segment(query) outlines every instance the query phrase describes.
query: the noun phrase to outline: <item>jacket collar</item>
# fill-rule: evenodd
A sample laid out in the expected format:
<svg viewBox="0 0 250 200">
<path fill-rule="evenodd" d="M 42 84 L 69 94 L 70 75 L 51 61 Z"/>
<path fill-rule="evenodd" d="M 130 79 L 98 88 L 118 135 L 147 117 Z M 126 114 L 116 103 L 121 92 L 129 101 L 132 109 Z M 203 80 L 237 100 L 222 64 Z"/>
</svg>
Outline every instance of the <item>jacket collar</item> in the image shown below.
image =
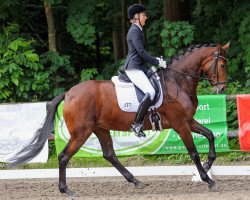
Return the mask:
<svg viewBox="0 0 250 200">
<path fill-rule="evenodd" d="M 142 27 L 139 25 L 135 23 L 132 24 L 136 26 L 142 31 Z"/>
</svg>

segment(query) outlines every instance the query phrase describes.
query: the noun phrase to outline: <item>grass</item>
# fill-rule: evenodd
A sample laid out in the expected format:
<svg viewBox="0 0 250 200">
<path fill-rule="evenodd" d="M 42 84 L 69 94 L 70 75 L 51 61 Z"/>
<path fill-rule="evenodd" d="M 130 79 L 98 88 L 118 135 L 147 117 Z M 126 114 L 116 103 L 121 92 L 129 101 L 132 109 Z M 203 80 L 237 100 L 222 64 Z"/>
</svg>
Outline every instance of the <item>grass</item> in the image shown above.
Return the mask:
<svg viewBox="0 0 250 200">
<path fill-rule="evenodd" d="M 171 165 L 186 165 L 184 164 L 194 165 L 190 158 L 188 154 L 166 154 L 164 155 L 145 155 L 123 156 L 119 157 L 120 162 L 125 166 L 138 166 Z M 242 163 L 250 163 L 250 153 L 243 152 L 239 151 L 239 145 L 238 138 L 229 138 L 229 144 L 231 151 L 222 153 L 217 153 L 217 158 L 214 165 L 232 165 Z M 102 157 L 98 158 L 72 158 L 68 165 L 69 168 L 78 167 L 88 168 L 91 167 L 109 167 L 113 166 Z M 54 142 L 50 142 L 50 147 L 49 158 L 47 163 L 43 163 L 25 164 L 18 167 L 20 169 L 39 169 L 58 168 L 58 160 L 56 154 L 55 147 L 53 143 Z M 200 153 L 201 161 L 207 161 L 207 153 Z M 7 169 L 5 164 L 3 162 L 1 166 L 0 164 L 0 169 Z"/>
</svg>

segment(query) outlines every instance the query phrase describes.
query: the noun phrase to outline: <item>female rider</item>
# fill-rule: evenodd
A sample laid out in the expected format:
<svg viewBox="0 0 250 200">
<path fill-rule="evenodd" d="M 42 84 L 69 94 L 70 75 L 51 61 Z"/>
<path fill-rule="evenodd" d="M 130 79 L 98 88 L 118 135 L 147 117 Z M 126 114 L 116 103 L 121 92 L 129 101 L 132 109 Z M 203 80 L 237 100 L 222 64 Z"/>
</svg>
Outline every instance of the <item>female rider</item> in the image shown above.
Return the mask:
<svg viewBox="0 0 250 200">
<path fill-rule="evenodd" d="M 143 125 L 144 117 L 150 107 L 155 95 L 155 91 L 153 87 L 145 74 L 149 69 L 145 63 L 149 63 L 155 66 L 166 68 L 166 62 L 161 59 L 151 56 L 146 50 L 146 44 L 144 36 L 142 27 L 144 26 L 147 19 L 146 13 L 146 9 L 143 5 L 139 4 L 134 4 L 128 8 L 128 17 L 131 23 L 131 26 L 127 34 L 128 55 L 127 55 L 125 63 L 121 69 L 124 70 L 129 79 L 142 91 L 145 95 L 143 99 L 140 103 L 135 119 L 132 125 L 131 131 L 134 131 L 138 137 L 147 137 L 143 131 Z"/>
</svg>

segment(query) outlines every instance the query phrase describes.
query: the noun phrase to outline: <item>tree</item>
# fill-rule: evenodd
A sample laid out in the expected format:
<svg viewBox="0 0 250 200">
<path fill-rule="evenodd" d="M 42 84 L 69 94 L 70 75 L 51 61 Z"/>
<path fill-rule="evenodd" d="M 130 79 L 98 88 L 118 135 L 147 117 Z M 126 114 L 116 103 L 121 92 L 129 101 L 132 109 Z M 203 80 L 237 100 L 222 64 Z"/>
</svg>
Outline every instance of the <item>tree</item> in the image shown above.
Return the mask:
<svg viewBox="0 0 250 200">
<path fill-rule="evenodd" d="M 57 51 L 56 44 L 56 33 L 54 21 L 52 6 L 51 5 L 48 1 L 49 0 L 44 0 L 44 4 L 46 19 L 47 19 L 48 31 L 48 36 L 49 50 L 51 51 L 55 51 L 55 52 Z"/>
<path fill-rule="evenodd" d="M 189 9 L 190 1 L 188 0 L 164 0 L 164 19 L 170 21 L 170 22 L 177 21 L 181 21 L 190 19 L 190 7 Z"/>
<path fill-rule="evenodd" d="M 127 21 L 128 23 L 127 16 L 127 7 L 128 5 L 127 0 L 122 0 L 122 41 L 123 55 L 124 59 L 126 57 L 128 49 L 127 48 L 127 44 L 126 37 L 128 29 L 128 25 Z"/>
<path fill-rule="evenodd" d="M 113 26 L 112 37 L 114 56 L 114 61 L 116 62 L 122 58 L 123 56 L 123 44 L 122 35 L 123 37 L 122 30 L 122 25 L 121 20 L 123 16 L 118 12 L 116 11 L 120 10 L 119 2 L 117 1 L 113 1 L 113 17 L 112 15 L 113 21 Z"/>
</svg>

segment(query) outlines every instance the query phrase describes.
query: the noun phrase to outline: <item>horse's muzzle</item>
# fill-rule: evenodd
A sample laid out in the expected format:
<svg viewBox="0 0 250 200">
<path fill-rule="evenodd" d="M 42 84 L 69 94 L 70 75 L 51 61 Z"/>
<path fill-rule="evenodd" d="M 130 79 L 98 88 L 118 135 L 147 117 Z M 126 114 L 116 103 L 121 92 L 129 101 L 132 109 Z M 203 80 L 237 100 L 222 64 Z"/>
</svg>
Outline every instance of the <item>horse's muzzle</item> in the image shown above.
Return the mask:
<svg viewBox="0 0 250 200">
<path fill-rule="evenodd" d="M 217 94 L 221 94 L 225 92 L 226 88 L 226 85 L 222 84 L 218 85 L 216 85 L 212 87 L 212 92 Z"/>
</svg>

